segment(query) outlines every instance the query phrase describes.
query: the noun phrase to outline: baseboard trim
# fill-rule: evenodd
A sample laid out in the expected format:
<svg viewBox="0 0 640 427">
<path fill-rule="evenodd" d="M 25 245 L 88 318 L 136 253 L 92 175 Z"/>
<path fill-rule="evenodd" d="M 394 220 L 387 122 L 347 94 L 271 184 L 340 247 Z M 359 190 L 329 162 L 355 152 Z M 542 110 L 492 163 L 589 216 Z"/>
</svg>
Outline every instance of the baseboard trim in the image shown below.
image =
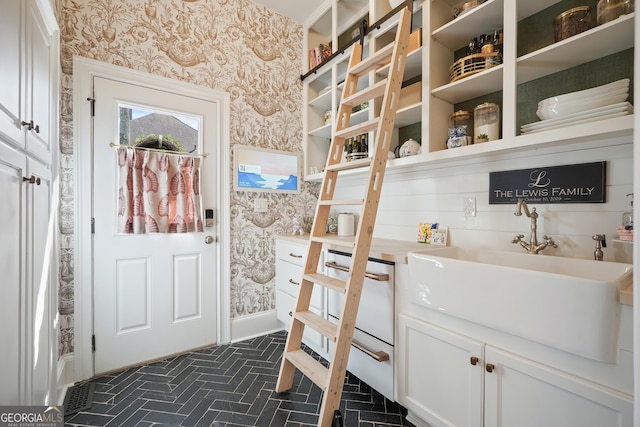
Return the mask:
<svg viewBox="0 0 640 427">
<path fill-rule="evenodd" d="M 231 342 L 233 343 L 279 331 L 284 328 L 277 318 L 277 312 L 274 310 L 254 314 L 231 319 Z"/>
<path fill-rule="evenodd" d="M 408 412 L 406 416 L 406 420 L 410 422 L 416 426 L 417 427 L 432 427 L 431 424 L 426 423 L 425 421 L 418 417 L 413 414 L 412 411 L 408 410 Z"/>
<path fill-rule="evenodd" d="M 75 358 L 73 353 L 67 353 L 59 358 L 57 364 L 57 375 L 55 388 L 57 393 L 57 405 L 63 406 L 66 393 L 69 387 L 71 387 L 76 381 L 74 378 L 75 374 L 74 365 Z"/>
</svg>

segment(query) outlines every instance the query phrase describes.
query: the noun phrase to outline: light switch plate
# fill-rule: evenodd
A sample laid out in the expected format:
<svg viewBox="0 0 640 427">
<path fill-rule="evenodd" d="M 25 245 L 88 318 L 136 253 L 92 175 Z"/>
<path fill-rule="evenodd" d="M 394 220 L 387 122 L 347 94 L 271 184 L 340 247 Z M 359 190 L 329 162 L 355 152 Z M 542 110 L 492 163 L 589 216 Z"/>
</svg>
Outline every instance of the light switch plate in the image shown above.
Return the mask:
<svg viewBox="0 0 640 427">
<path fill-rule="evenodd" d="M 267 199 L 261 198 L 256 198 L 254 201 L 254 212 L 267 212 L 268 208 L 268 206 Z"/>
<path fill-rule="evenodd" d="M 475 197 L 467 197 L 463 199 L 463 207 L 464 217 L 475 217 L 476 215 L 476 201 Z"/>
</svg>

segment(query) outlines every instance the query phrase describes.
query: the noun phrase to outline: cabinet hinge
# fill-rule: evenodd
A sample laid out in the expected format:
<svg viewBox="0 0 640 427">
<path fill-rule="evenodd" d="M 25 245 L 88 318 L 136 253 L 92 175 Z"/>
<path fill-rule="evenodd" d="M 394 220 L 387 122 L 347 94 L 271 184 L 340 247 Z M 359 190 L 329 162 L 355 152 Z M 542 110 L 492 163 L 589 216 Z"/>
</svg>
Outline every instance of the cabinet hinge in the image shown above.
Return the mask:
<svg viewBox="0 0 640 427">
<path fill-rule="evenodd" d="M 95 335 L 92 335 L 91 342 L 92 347 L 92 351 L 95 352 L 96 350 L 96 342 Z"/>
<path fill-rule="evenodd" d="M 95 115 L 95 102 L 96 102 L 95 98 L 91 97 L 89 97 L 88 96 L 87 101 L 90 101 L 91 105 L 91 116 L 94 117 Z"/>
<path fill-rule="evenodd" d="M 91 234 L 95 234 L 95 218 L 91 218 Z"/>
</svg>

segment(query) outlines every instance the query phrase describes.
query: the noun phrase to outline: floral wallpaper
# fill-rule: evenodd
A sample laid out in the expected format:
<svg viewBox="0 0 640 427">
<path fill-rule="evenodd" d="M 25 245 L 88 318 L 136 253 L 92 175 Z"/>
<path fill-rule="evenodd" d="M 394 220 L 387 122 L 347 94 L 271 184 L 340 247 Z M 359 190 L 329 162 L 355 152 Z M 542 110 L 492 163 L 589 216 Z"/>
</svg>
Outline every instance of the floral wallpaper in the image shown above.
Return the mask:
<svg viewBox="0 0 640 427">
<path fill-rule="evenodd" d="M 74 275 L 73 270 L 74 249 L 73 244 L 74 205 L 72 185 L 74 170 L 73 158 L 72 63 L 76 55 L 225 91 L 231 98 L 230 142 L 291 151 L 302 151 L 302 85 L 300 81 L 302 45 L 302 26 L 248 0 L 148 0 L 144 2 L 127 0 L 55 0 L 61 31 L 61 54 L 62 60 L 60 146 L 61 198 L 60 216 L 61 250 L 60 296 L 61 332 L 61 354 L 73 352 Z M 313 215 L 320 187 L 303 183 L 303 191 L 298 195 L 266 194 L 231 192 L 231 247 L 231 316 L 238 317 L 275 309 L 275 235 L 291 231 L 293 214 Z M 267 198 L 268 212 L 254 213 L 255 197 Z"/>
</svg>

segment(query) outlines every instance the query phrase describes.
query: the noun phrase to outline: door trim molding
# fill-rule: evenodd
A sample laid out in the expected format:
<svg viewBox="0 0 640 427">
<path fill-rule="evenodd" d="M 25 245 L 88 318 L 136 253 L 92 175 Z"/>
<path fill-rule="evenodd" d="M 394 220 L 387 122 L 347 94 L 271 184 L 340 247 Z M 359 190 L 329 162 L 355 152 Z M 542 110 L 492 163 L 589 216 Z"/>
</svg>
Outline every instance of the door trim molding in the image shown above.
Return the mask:
<svg viewBox="0 0 640 427">
<path fill-rule="evenodd" d="M 74 326 L 75 382 L 94 376 L 94 366 L 91 345 L 91 337 L 93 333 L 93 302 L 92 295 L 93 259 L 91 227 L 92 207 L 92 143 L 93 125 L 90 102 L 86 98 L 92 98 L 92 81 L 96 76 L 210 101 L 220 103 L 218 122 L 221 126 L 221 139 L 216 156 L 218 160 L 217 168 L 219 188 L 218 195 L 218 232 L 220 244 L 217 252 L 218 260 L 217 278 L 218 284 L 216 292 L 218 300 L 216 342 L 221 344 L 230 342 L 230 247 L 230 182 L 229 178 L 230 160 L 230 94 L 213 89 L 76 56 L 74 60 L 73 98 L 74 155 L 75 171 L 73 176 L 74 186 L 74 241 L 75 245 L 74 268 L 75 295 L 74 308 Z"/>
</svg>

